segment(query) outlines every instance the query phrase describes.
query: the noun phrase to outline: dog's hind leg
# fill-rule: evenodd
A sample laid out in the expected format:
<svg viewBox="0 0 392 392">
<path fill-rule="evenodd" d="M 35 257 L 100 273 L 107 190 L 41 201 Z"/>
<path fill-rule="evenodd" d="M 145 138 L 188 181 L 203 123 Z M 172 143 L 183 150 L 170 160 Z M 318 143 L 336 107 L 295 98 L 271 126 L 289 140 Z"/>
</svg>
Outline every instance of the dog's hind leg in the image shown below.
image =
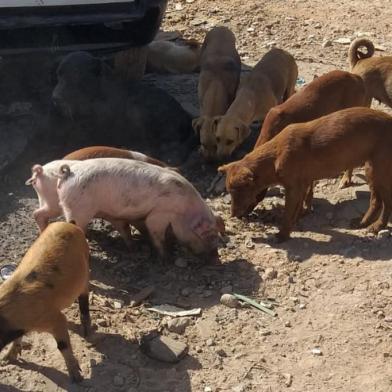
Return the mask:
<svg viewBox="0 0 392 392">
<path fill-rule="evenodd" d="M 380 210 L 382 206 L 382 201 L 378 192 L 375 188 L 374 183 L 374 174 L 372 165 L 366 162 L 365 169 L 365 174 L 368 181 L 370 192 L 370 196 L 369 205 L 368 209 L 362 218 L 354 218 L 351 222 L 351 228 L 364 228 L 368 226 L 374 222 L 380 214 Z"/>
<path fill-rule="evenodd" d="M 351 169 L 347 169 L 344 173 L 342 178 L 339 184 L 339 189 L 342 189 L 350 186 L 353 184 L 352 181 L 352 176 L 353 170 Z"/>
</svg>

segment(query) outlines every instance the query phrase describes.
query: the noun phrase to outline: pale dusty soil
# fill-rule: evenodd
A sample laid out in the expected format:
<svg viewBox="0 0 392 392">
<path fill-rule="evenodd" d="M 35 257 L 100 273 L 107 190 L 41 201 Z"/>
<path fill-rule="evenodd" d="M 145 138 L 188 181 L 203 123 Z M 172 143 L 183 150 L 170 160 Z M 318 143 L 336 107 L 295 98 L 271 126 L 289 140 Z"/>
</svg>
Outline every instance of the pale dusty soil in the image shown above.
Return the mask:
<svg viewBox="0 0 392 392">
<path fill-rule="evenodd" d="M 70 326 L 73 347 L 86 380 L 78 386 L 69 384 L 63 361 L 50 335 L 32 335 L 25 340 L 26 348 L 19 363 L 0 367 L 0 391 L 110 391 L 173 392 L 226 391 L 371 392 L 392 391 L 392 307 L 391 238 L 377 239 L 362 231 L 349 230 L 350 220 L 363 212 L 367 205 L 368 193 L 361 170 L 356 171 L 355 186 L 340 191 L 336 180 L 321 181 L 316 188 L 314 212 L 302 219 L 291 240 L 279 246 L 272 241 L 284 201 L 282 191 L 274 188 L 264 203 L 247 220 L 229 218 L 229 202 L 227 197 L 209 195 L 205 192 L 215 174 L 214 168 L 201 165 L 196 152 L 185 168 L 185 173 L 227 222 L 226 246 L 220 249 L 222 265 L 203 265 L 181 249 L 177 254 L 189 262 L 186 268 L 159 264 L 150 254 L 148 244 L 139 240 L 133 253 L 128 252 L 118 236 L 98 221 L 89 235 L 92 251 L 91 314 L 98 331 L 89 343 L 79 336 L 78 310 L 76 304 L 66 311 Z M 181 1 L 182 10 L 176 11 L 174 2 L 170 2 L 164 26 L 164 30 L 179 30 L 187 36 L 202 39 L 206 30 L 219 23 L 229 25 L 236 34 L 243 62 L 251 66 L 267 51 L 272 42 L 294 54 L 298 62 L 300 76 L 310 81 L 313 76 L 335 68 L 347 69 L 347 46 L 336 43 L 323 49 L 321 42 L 365 33 L 386 50 L 376 54 L 392 53 L 392 8 L 389 1 L 323 1 L 313 0 L 264 2 L 231 0 L 227 1 L 196 0 L 189 3 Z M 32 152 L 13 173 L 14 182 L 1 188 L 0 229 L 0 262 L 18 262 L 37 234 L 31 213 L 37 204 L 34 193 L 23 185 L 32 163 L 46 161 L 60 155 L 58 151 Z M 132 309 L 127 305 L 133 294 L 147 285 L 154 285 L 156 290 L 149 300 L 152 304 L 168 303 L 202 308 L 202 316 L 192 318 L 183 336 L 167 332 L 165 320 L 147 311 L 144 305 Z M 154 329 L 189 344 L 189 355 L 176 365 L 164 364 L 145 357 L 138 349 L 137 338 Z M 167 89 L 189 109 L 197 113 L 197 75 L 147 77 L 152 81 Z M 229 286 L 236 292 L 258 299 L 273 297 L 279 304 L 275 318 L 254 309 L 230 309 L 219 304 L 221 289 Z M 123 309 L 115 310 L 112 302 L 117 299 L 125 300 Z M 277 272 L 277 278 L 267 278 L 263 272 L 268 268 Z M 313 348 L 321 349 L 322 356 L 311 354 Z M 122 382 L 115 382 L 115 376 L 120 376 Z M 391 111 L 380 105 L 374 105 L 383 110 Z"/>
</svg>

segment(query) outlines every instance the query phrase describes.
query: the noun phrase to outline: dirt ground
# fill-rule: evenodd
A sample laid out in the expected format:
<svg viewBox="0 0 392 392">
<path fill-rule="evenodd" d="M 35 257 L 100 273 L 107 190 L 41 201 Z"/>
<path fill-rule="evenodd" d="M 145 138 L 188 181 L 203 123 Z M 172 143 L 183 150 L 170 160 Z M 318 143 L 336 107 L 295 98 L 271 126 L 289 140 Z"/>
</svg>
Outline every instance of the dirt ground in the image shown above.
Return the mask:
<svg viewBox="0 0 392 392">
<path fill-rule="evenodd" d="M 208 194 L 207 190 L 215 174 L 215 168 L 202 165 L 196 152 L 184 167 L 185 174 L 208 199 L 210 204 L 226 221 L 227 235 L 220 251 L 222 265 L 205 265 L 183 250 L 178 250 L 173 264 L 161 265 L 150 253 L 148 244 L 140 238 L 133 253 L 128 252 L 118 235 L 102 222 L 95 222 L 88 236 L 92 250 L 91 317 L 98 330 L 87 343 L 80 335 L 77 304 L 65 312 L 69 321 L 74 352 L 80 363 L 85 380 L 79 385 L 69 384 L 64 363 L 51 336 L 33 334 L 25 339 L 25 349 L 19 363 L 0 366 L 0 391 L 169 392 L 268 391 L 327 392 L 392 392 L 392 275 L 391 271 L 392 241 L 389 232 L 380 238 L 349 228 L 350 220 L 363 212 L 368 202 L 368 189 L 361 169 L 356 170 L 354 187 L 338 190 L 338 180 L 320 181 L 316 188 L 313 212 L 302 219 L 288 242 L 277 245 L 273 240 L 284 201 L 282 190 L 276 187 L 248 219 L 240 220 L 229 217 L 229 197 Z M 369 36 L 381 50 L 376 55 L 392 54 L 392 8 L 389 1 L 336 1 L 302 0 L 261 2 L 256 0 L 186 0 L 170 1 L 163 27 L 165 31 L 178 30 L 186 36 L 202 40 L 206 31 L 217 24 L 225 24 L 234 31 L 243 62 L 251 66 L 273 45 L 289 50 L 298 61 L 299 75 L 307 82 L 317 75 L 336 68 L 347 69 L 347 45 L 334 41 L 340 38 L 352 39 L 361 35 Z M 28 177 L 31 164 L 59 157 L 59 150 L 51 149 L 44 151 L 29 151 L 11 175 L 12 181 L 0 188 L 0 263 L 18 262 L 38 233 L 32 217 L 37 202 L 34 192 L 23 184 Z M 138 339 L 153 329 L 189 345 L 189 354 L 177 364 L 167 364 L 148 358 L 139 350 Z M 167 89 L 191 112 L 197 113 L 197 74 L 173 76 L 146 75 L 151 82 Z M 187 308 L 202 307 L 202 315 L 189 318 L 185 333 L 179 334 L 168 331 L 169 317 L 161 317 L 147 310 L 147 305 L 168 303 Z M 232 309 L 218 303 L 222 293 L 232 291 L 259 300 L 272 297 L 276 302 L 274 317 L 253 308 Z M 128 303 L 141 288 L 155 286 L 155 292 L 141 306 L 131 308 Z M 375 104 L 377 108 L 392 112 L 383 106 Z"/>
</svg>

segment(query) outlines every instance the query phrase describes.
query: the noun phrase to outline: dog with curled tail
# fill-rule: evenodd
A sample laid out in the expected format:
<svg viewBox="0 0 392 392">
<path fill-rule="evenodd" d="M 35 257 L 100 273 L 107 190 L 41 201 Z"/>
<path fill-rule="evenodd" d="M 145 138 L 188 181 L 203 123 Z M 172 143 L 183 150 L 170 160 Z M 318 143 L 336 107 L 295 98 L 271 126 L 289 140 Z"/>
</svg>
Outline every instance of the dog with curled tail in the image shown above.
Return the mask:
<svg viewBox="0 0 392 392">
<path fill-rule="evenodd" d="M 373 98 L 392 108 L 392 56 L 374 57 L 375 48 L 373 43 L 368 38 L 358 38 L 351 43 L 348 53 L 348 57 L 352 74 L 353 73 L 362 77 L 367 90 L 369 107 Z M 366 47 L 366 52 L 365 53 L 359 50 L 362 47 Z"/>
</svg>

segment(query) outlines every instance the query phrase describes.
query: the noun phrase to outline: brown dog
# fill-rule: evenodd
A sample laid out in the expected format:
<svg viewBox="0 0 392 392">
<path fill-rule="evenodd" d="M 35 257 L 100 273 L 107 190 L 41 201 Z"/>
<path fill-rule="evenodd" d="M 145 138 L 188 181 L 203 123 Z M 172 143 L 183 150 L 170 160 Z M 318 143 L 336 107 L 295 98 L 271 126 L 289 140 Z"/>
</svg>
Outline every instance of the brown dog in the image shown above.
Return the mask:
<svg viewBox="0 0 392 392">
<path fill-rule="evenodd" d="M 292 227 L 300 214 L 306 193 L 313 180 L 324 178 L 333 177 L 343 170 L 359 166 L 366 162 L 367 166 L 366 171 L 371 192 L 370 207 L 360 222 L 359 227 L 368 227 L 372 231 L 377 232 L 386 226 L 392 210 L 392 181 L 389 174 L 392 170 L 392 117 L 385 113 L 367 108 L 350 108 L 336 112 L 306 123 L 291 124 L 275 137 L 245 156 L 242 160 L 220 167 L 219 171 L 227 173 L 226 186 L 231 195 L 232 202 L 231 209 L 232 216 L 241 217 L 247 214 L 257 201 L 257 197 L 261 191 L 272 185 L 279 184 L 284 185 L 286 197 L 284 218 L 277 238 L 282 241 L 289 238 Z"/>
<path fill-rule="evenodd" d="M 235 46 L 235 36 L 227 27 L 216 27 L 207 33 L 201 51 L 201 63 L 199 80 L 198 85 L 198 93 L 200 108 L 200 117 L 193 120 L 193 127 L 196 133 L 199 134 L 201 146 L 200 150 L 204 158 L 208 160 L 213 159 L 216 153 L 216 142 L 215 135 L 212 128 L 212 117 L 225 114 L 230 105 L 234 99 L 240 78 L 241 66 L 241 61 Z"/>
<path fill-rule="evenodd" d="M 392 107 L 392 56 L 378 57 L 372 57 L 375 50 L 373 43 L 369 39 L 363 38 L 358 38 L 351 43 L 348 54 L 351 70 L 354 73 L 361 76 L 364 82 L 368 92 L 369 107 L 372 98 L 376 99 L 381 102 L 390 107 Z M 362 47 L 366 47 L 366 54 L 358 50 Z"/>
<path fill-rule="evenodd" d="M 147 55 L 146 72 L 169 73 L 175 74 L 180 73 L 191 73 L 196 71 L 200 64 L 200 43 L 194 40 L 182 40 L 182 42 L 178 44 L 171 41 L 158 40 L 150 43 L 147 48 Z"/>
<path fill-rule="evenodd" d="M 241 82 L 236 95 L 235 99 L 224 116 L 218 116 L 214 118 L 213 127 L 216 127 L 215 131 L 217 147 L 216 156 L 217 159 L 223 159 L 229 157 L 232 153 L 248 136 L 250 132 L 249 127 L 253 121 L 260 120 L 264 118 L 271 107 L 275 106 L 283 102 L 294 93 L 298 70 L 294 59 L 292 55 L 285 51 L 280 49 L 272 49 L 264 55 L 249 74 Z"/>
<path fill-rule="evenodd" d="M 256 148 L 273 138 L 289 124 L 310 121 L 330 113 L 350 107 L 361 106 L 367 106 L 366 90 L 362 78 L 349 72 L 335 70 L 316 78 L 297 93 L 293 95 L 285 102 L 271 109 L 268 113 L 264 121 L 258 138 L 254 148 Z M 340 187 L 348 186 L 351 182 L 351 171 L 346 172 L 341 182 Z"/>
</svg>

